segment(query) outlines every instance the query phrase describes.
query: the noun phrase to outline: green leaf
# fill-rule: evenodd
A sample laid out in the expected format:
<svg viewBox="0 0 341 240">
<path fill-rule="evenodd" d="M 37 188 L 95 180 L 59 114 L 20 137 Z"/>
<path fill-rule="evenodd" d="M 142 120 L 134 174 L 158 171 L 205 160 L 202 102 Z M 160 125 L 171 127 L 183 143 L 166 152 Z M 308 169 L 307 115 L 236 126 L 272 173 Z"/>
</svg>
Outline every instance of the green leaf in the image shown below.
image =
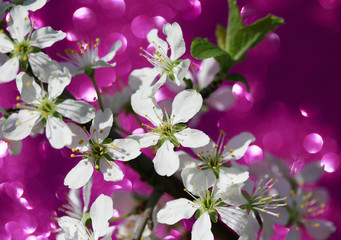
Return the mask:
<svg viewBox="0 0 341 240">
<path fill-rule="evenodd" d="M 226 49 L 226 41 L 227 35 L 226 37 L 227 32 L 225 28 L 221 25 L 219 24 L 217 25 L 216 34 L 215 32 L 217 41 L 219 47 L 224 50 Z"/>
<path fill-rule="evenodd" d="M 210 42 L 205 38 L 206 39 L 200 38 L 195 38 L 192 43 L 191 48 L 191 53 L 194 58 L 200 60 L 208 58 L 215 57 L 226 54 L 228 53 L 226 52 L 219 47 Z"/>
<path fill-rule="evenodd" d="M 227 73 L 234 64 L 234 62 L 230 56 L 227 53 L 216 57 L 215 58 L 218 63 L 219 63 L 220 67 L 220 73 L 227 74 Z"/>
<path fill-rule="evenodd" d="M 226 48 L 223 50 L 226 50 L 229 54 L 231 47 L 235 44 L 236 38 L 236 34 L 238 31 L 243 25 L 242 19 L 240 14 L 240 10 L 236 2 L 236 0 L 228 0 L 229 6 L 229 12 L 228 27 L 227 31 Z"/>
<path fill-rule="evenodd" d="M 210 212 L 209 215 L 211 220 L 215 223 L 217 223 L 218 219 L 218 215 L 216 211 L 212 212 Z"/>
<path fill-rule="evenodd" d="M 283 19 L 273 15 L 269 15 L 249 25 L 246 25 L 239 29 L 231 40 L 231 44 L 228 48 L 227 51 L 230 55 L 235 61 L 241 60 L 246 52 L 248 50 L 252 48 L 256 45 L 263 40 L 267 33 L 276 29 L 280 25 L 284 23 Z"/>
<path fill-rule="evenodd" d="M 192 89 L 193 87 L 193 83 L 191 79 L 185 78 L 183 79 L 186 84 L 186 89 Z"/>
<path fill-rule="evenodd" d="M 246 87 L 248 92 L 250 92 L 250 87 L 248 83 L 244 77 L 242 75 L 238 74 L 231 74 L 227 76 L 227 80 L 233 81 L 235 82 L 239 82 L 243 83 Z"/>
</svg>

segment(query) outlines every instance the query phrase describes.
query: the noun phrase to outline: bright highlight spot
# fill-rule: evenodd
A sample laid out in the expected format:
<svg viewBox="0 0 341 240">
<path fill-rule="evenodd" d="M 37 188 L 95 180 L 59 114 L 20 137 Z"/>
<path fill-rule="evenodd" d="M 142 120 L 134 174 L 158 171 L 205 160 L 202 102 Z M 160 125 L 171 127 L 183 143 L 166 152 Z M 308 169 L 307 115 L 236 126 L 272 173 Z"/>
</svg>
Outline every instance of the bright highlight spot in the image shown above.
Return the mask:
<svg viewBox="0 0 341 240">
<path fill-rule="evenodd" d="M 249 146 L 245 154 L 247 161 L 250 164 L 252 164 L 260 161 L 263 160 L 263 155 L 264 157 L 263 151 L 259 146 L 255 145 L 250 145 L 252 146 Z"/>
<path fill-rule="evenodd" d="M 242 95 L 244 91 L 242 86 L 238 83 L 235 83 L 232 88 L 232 93 L 236 96 L 240 96 Z"/>
<path fill-rule="evenodd" d="M 303 141 L 303 146 L 306 151 L 312 154 L 319 152 L 322 149 L 323 145 L 323 140 L 321 136 L 319 134 L 315 133 L 311 133 L 306 136 Z"/>
<path fill-rule="evenodd" d="M 336 171 L 336 170 L 339 166 L 340 162 L 340 156 L 335 153 L 334 153 L 331 152 L 324 155 L 323 156 L 321 160 L 321 166 L 324 166 L 324 169 L 325 171 L 330 173 Z"/>
<path fill-rule="evenodd" d="M 309 117 L 309 115 L 307 111 L 302 108 L 299 110 L 301 111 L 301 115 L 305 117 Z"/>
<path fill-rule="evenodd" d="M 86 7 L 84 7 L 77 9 L 74 13 L 72 19 L 74 25 L 78 30 L 85 31 L 92 29 L 95 26 L 96 22 L 96 16 L 94 12 L 90 9 Z"/>
<path fill-rule="evenodd" d="M 0 158 L 7 156 L 8 152 L 7 149 L 8 151 L 8 143 L 0 140 Z"/>
</svg>

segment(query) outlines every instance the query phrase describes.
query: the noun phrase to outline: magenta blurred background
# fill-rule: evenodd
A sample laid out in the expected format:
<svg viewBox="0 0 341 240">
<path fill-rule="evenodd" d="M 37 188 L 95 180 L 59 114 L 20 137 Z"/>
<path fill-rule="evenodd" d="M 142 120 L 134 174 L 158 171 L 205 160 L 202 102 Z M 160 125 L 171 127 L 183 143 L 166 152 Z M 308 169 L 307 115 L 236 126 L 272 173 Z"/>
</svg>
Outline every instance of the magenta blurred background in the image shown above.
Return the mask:
<svg viewBox="0 0 341 240">
<path fill-rule="evenodd" d="M 340 69 L 341 43 L 341 0 L 238 0 L 245 23 L 250 23 L 270 13 L 284 18 L 286 23 L 274 32 L 269 34 L 261 44 L 250 51 L 245 61 L 231 70 L 231 73 L 239 73 L 245 76 L 251 87 L 251 93 L 247 93 L 241 84 L 227 83 L 232 86 L 236 102 L 232 109 L 226 113 L 213 111 L 203 114 L 198 123 L 199 128 L 204 130 L 215 140 L 219 134 L 218 127 L 226 131 L 228 138 L 243 131 L 251 131 L 256 137 L 256 142 L 251 146 L 243 160 L 246 164 L 261 161 L 267 152 L 288 162 L 293 172 L 299 171 L 304 164 L 311 161 L 321 161 L 325 168 L 325 174 L 319 184 L 330 191 L 330 202 L 326 216 L 335 223 L 339 230 L 329 239 L 341 239 L 341 194 L 338 188 L 341 182 L 340 166 L 341 116 L 340 104 L 341 100 L 341 73 Z M 107 52 L 113 42 L 119 39 L 123 40 L 123 46 L 115 58 L 117 66 L 111 69 L 101 69 L 96 72 L 96 76 L 103 93 L 113 93 L 126 85 L 131 70 L 150 65 L 145 59 L 139 56 L 139 47 L 147 47 L 146 34 L 155 27 L 161 31 L 163 24 L 167 22 L 178 22 L 183 30 L 187 48 L 185 59 L 190 57 L 189 48 L 194 37 L 207 37 L 210 41 L 215 42 L 214 32 L 218 23 L 226 27 L 228 9 L 226 0 L 50 0 L 45 7 L 32 15 L 32 19 L 36 21 L 36 27 L 51 26 L 56 30 L 62 30 L 67 33 L 67 39 L 46 50 L 51 57 L 60 61 L 56 54 L 69 47 L 75 49 L 77 41 L 101 38 L 99 50 L 101 57 Z M 64 201 L 64 193 L 68 190 L 63 185 L 63 180 L 66 174 L 75 164 L 77 160 L 69 158 L 69 150 L 64 149 L 60 151 L 51 148 L 44 137 L 40 136 L 33 139 L 24 139 L 22 153 L 16 157 L 11 157 L 5 152 L 0 152 L 0 239 L 53 239 L 49 232 L 54 226 L 54 222 L 51 218 Z M 130 170 L 125 168 L 128 177 L 124 181 L 113 184 L 103 183 L 100 175 L 95 177 L 96 186 L 92 200 L 102 192 L 110 194 L 113 189 L 139 190 L 143 184 L 130 181 L 129 174 Z M 83 75 L 74 79 L 68 89 L 78 98 L 93 102 L 96 95 L 89 79 Z M 0 105 L 6 108 L 12 107 L 16 102 L 17 93 L 14 82 L 0 85 Z M 173 94 L 164 89 L 158 97 L 166 100 Z M 126 122 L 124 128 L 129 131 L 135 130 L 137 124 Z"/>
</svg>

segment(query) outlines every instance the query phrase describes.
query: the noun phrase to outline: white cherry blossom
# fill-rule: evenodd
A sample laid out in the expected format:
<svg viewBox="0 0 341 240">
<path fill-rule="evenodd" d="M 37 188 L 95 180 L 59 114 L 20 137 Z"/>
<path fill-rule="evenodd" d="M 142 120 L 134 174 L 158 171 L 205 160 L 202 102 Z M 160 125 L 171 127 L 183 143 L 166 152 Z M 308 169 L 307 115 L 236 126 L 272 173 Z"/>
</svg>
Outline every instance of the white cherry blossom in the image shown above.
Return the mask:
<svg viewBox="0 0 341 240">
<path fill-rule="evenodd" d="M 47 0 L 10 0 L 10 2 L 5 2 L 2 0 L 0 0 L 0 20 L 2 20 L 7 10 L 17 5 L 21 5 L 28 11 L 35 11 L 41 8 L 46 4 Z"/>
<path fill-rule="evenodd" d="M 157 214 L 157 220 L 158 222 L 171 225 L 174 224 L 182 219 L 190 219 L 194 214 L 197 219 L 192 228 L 192 240 L 213 240 L 214 238 L 211 229 L 211 220 L 216 223 L 218 220 L 218 215 L 220 215 L 221 220 L 229 227 L 235 231 L 239 235 L 243 232 L 247 218 L 246 212 L 238 207 L 243 203 L 243 198 L 241 194 L 241 188 L 244 184 L 237 184 L 225 189 L 217 188 L 215 184 L 214 184 L 212 189 L 205 185 L 201 185 L 199 189 L 196 189 L 192 192 L 185 189 L 194 199 L 193 201 L 183 198 L 178 199 L 167 202 L 163 209 L 160 210 Z"/>
<path fill-rule="evenodd" d="M 73 76 L 79 75 L 83 73 L 90 74 L 95 68 L 114 67 L 117 63 L 109 63 L 114 57 L 122 45 L 122 41 L 119 40 L 112 45 L 108 53 L 104 57 L 100 58 L 98 55 L 98 48 L 100 40 L 98 37 L 95 41 L 90 41 L 90 44 L 88 41 L 80 42 L 78 43 L 81 49 L 80 54 L 75 50 L 65 49 L 66 56 L 58 54 L 61 58 L 65 60 L 62 64 L 68 67 Z"/>
<path fill-rule="evenodd" d="M 195 148 L 203 146 L 209 142 L 209 138 L 206 134 L 199 130 L 188 128 L 187 129 L 185 124 L 200 110 L 203 101 L 201 95 L 194 90 L 185 90 L 179 93 L 174 99 L 172 106 L 172 112 L 169 116 L 165 109 L 165 118 L 162 110 L 157 104 L 155 98 L 145 98 L 139 94 L 141 90 L 132 95 L 132 109 L 138 114 L 146 118 L 153 124 L 154 128 L 150 126 L 147 126 L 150 131 L 149 133 L 132 135 L 130 137 L 139 141 L 141 148 L 149 147 L 158 143 L 159 147 L 153 160 L 155 169 L 158 174 L 169 176 L 175 173 L 179 167 L 179 158 L 173 149 L 180 146 Z"/>
<path fill-rule="evenodd" d="M 211 186 L 217 179 L 217 185 L 220 187 L 222 183 L 223 185 L 230 184 L 230 185 L 245 182 L 249 177 L 248 171 L 239 169 L 227 163 L 232 160 L 238 160 L 244 155 L 249 146 L 255 139 L 253 135 L 248 132 L 244 132 L 234 137 L 225 145 L 224 144 L 226 134 L 222 131 L 221 131 L 216 145 L 212 140 L 206 146 L 193 149 L 193 150 L 197 155 L 199 159 L 197 160 L 186 153 L 182 151 L 177 153 L 180 159 L 182 171 L 181 175 L 184 182 L 193 182 L 193 186 L 189 185 L 189 190 L 191 191 L 196 187 L 204 183 L 206 175 L 209 186 Z"/>
<path fill-rule="evenodd" d="M 48 80 L 48 92 L 46 92 L 35 82 L 34 78 L 23 72 L 19 73 L 16 79 L 17 87 L 21 95 L 21 100 L 25 103 L 23 104 L 18 103 L 19 112 L 11 114 L 2 127 L 4 138 L 17 141 L 25 138 L 30 135 L 35 126 L 46 126 L 46 136 L 52 146 L 57 149 L 63 148 L 66 145 L 71 144 L 72 136 L 72 132 L 66 123 L 62 121 L 62 116 L 66 117 L 78 123 L 85 123 L 90 121 L 95 115 L 95 108 L 86 102 L 69 99 L 63 101 L 56 98 L 63 92 L 65 87 L 71 82 L 71 75 L 65 67 L 63 71 L 58 70 L 53 73 Z"/>
<path fill-rule="evenodd" d="M 56 42 L 65 38 L 66 34 L 61 31 L 55 31 L 50 27 L 44 27 L 37 30 L 33 31 L 32 25 L 28 15 L 28 11 L 23 6 L 19 5 L 12 8 L 10 12 L 10 20 L 8 24 L 8 30 L 11 36 L 10 38 L 2 29 L 0 32 L 0 53 L 10 54 L 7 60 L 0 68 L 0 82 L 7 82 L 13 80 L 16 76 L 20 66 L 25 69 L 33 61 L 39 62 L 39 58 L 43 53 L 37 53 L 37 49 L 42 49 L 50 46 Z M 37 68 L 32 67 L 33 73 L 36 73 Z"/>
<path fill-rule="evenodd" d="M 58 221 L 59 226 L 63 229 L 65 239 L 80 240 L 98 240 L 100 237 L 105 236 L 103 239 L 112 239 L 110 238 L 116 227 L 109 227 L 109 220 L 114 214 L 113 202 L 111 198 L 105 195 L 101 194 L 93 203 L 90 209 L 90 217 L 92 221 L 92 225 L 93 231 L 90 231 L 79 219 L 66 216 L 59 218 Z"/>
<path fill-rule="evenodd" d="M 129 83 L 133 90 L 142 89 L 153 86 L 154 93 L 166 82 L 167 77 L 179 85 L 188 71 L 190 63 L 190 59 L 183 60 L 179 59 L 186 51 L 185 43 L 183 37 L 182 31 L 178 23 L 174 22 L 173 24 L 168 23 L 163 26 L 163 33 L 167 36 L 166 38 L 167 42 L 158 37 L 158 29 L 152 29 L 147 36 L 148 42 L 156 49 L 149 51 L 139 48 L 145 53 L 140 53 L 155 67 L 153 68 L 145 68 L 134 70 L 129 77 Z M 152 85 L 157 76 L 161 74 L 160 78 L 156 84 Z M 170 46 L 171 53 L 168 57 L 168 50 Z M 149 94 L 148 98 L 153 95 Z"/>
<path fill-rule="evenodd" d="M 103 113 L 101 110 L 97 112 L 90 129 L 90 139 L 87 133 L 80 127 L 72 123 L 67 123 L 73 134 L 72 143 L 67 146 L 76 154 L 71 154 L 71 157 L 79 156 L 83 158 L 67 175 L 64 180 L 64 184 L 73 189 L 80 188 L 89 181 L 93 173 L 93 169 L 95 166 L 96 171 L 102 171 L 105 181 L 118 181 L 123 179 L 124 174 L 118 165 L 114 162 L 115 160 L 124 161 L 128 161 L 137 157 L 140 153 L 140 148 L 138 142 L 132 139 L 115 139 L 113 142 L 111 139 L 107 138 L 113 123 L 113 117 L 110 109 L 105 109 Z"/>
</svg>

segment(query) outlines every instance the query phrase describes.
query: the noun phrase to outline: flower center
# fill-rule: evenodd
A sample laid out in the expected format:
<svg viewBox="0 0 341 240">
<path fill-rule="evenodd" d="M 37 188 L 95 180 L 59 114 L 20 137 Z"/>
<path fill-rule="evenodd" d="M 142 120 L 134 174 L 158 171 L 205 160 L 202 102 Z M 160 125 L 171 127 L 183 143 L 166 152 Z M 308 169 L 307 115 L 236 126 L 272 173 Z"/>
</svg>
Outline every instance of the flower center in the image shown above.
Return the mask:
<svg viewBox="0 0 341 240">
<path fill-rule="evenodd" d="M 37 110 L 41 112 L 40 113 L 43 118 L 47 118 L 49 116 L 54 116 L 59 113 L 56 112 L 56 105 L 55 101 L 49 100 L 47 96 L 46 96 L 41 103 L 40 106 L 37 107 Z"/>
<path fill-rule="evenodd" d="M 30 46 L 29 41 L 25 40 L 22 42 L 20 42 L 14 41 L 14 50 L 12 55 L 19 58 L 23 61 L 27 61 L 27 58 L 30 53 L 34 50 L 34 48 Z"/>
</svg>

